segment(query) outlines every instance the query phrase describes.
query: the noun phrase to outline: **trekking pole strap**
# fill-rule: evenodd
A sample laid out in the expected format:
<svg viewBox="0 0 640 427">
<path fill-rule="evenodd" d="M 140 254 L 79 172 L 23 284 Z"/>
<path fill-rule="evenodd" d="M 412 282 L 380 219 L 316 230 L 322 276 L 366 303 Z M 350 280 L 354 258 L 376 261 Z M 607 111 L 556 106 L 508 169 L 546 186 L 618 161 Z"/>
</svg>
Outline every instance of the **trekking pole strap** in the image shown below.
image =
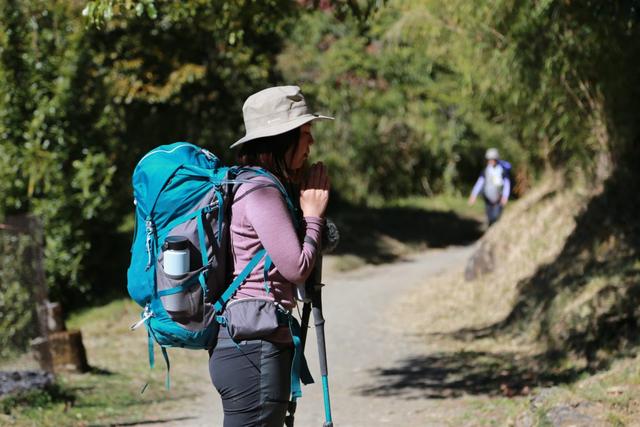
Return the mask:
<svg viewBox="0 0 640 427">
<path fill-rule="evenodd" d="M 294 402 L 298 398 L 302 397 L 301 382 L 306 385 L 313 383 L 314 381 L 309 370 L 307 362 L 302 350 L 302 344 L 300 336 L 300 325 L 295 317 L 289 315 L 289 325 L 294 346 L 294 354 L 291 371 L 291 401 Z"/>
<path fill-rule="evenodd" d="M 301 318 L 301 346 L 303 353 L 305 348 L 307 335 L 309 327 L 309 323 L 311 311 L 311 302 L 304 302 Z"/>
</svg>

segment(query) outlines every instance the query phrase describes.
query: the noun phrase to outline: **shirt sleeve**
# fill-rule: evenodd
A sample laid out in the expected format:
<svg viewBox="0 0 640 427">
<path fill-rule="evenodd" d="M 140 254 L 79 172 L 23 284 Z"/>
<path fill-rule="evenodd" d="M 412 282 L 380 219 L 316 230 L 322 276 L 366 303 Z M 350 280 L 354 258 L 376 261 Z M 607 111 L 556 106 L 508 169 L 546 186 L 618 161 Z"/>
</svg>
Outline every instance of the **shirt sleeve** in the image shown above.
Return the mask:
<svg viewBox="0 0 640 427">
<path fill-rule="evenodd" d="M 250 194 L 246 199 L 246 217 L 256 232 L 260 241 L 275 265 L 279 273 L 287 280 L 295 284 L 302 284 L 310 274 L 314 266 L 316 256 L 321 244 L 322 227 L 324 226 L 324 219 L 316 217 L 305 217 L 303 225 L 305 232 L 304 238 L 301 243 L 294 227 L 290 212 L 280 191 L 273 187 L 264 187 Z"/>
<path fill-rule="evenodd" d="M 502 193 L 502 197 L 506 199 L 508 199 L 510 195 L 510 191 L 511 187 L 510 179 L 507 177 L 504 178 Z"/>
<path fill-rule="evenodd" d="M 473 188 L 471 194 L 472 197 L 477 197 L 484 185 L 485 180 L 484 175 L 480 175 Z"/>
</svg>

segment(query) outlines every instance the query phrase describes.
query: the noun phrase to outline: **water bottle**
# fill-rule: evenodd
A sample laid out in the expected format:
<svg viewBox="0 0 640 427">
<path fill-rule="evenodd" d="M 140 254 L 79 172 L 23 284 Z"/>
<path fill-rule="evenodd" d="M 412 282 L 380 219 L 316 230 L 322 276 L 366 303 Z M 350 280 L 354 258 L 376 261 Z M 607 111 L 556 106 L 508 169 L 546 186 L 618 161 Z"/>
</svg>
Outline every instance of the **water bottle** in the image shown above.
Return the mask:
<svg viewBox="0 0 640 427">
<path fill-rule="evenodd" d="M 183 236 L 168 236 L 165 241 L 163 247 L 164 263 L 163 267 L 166 274 L 173 277 L 179 277 L 184 275 L 190 271 L 190 263 L 189 242 L 187 238 Z"/>
</svg>

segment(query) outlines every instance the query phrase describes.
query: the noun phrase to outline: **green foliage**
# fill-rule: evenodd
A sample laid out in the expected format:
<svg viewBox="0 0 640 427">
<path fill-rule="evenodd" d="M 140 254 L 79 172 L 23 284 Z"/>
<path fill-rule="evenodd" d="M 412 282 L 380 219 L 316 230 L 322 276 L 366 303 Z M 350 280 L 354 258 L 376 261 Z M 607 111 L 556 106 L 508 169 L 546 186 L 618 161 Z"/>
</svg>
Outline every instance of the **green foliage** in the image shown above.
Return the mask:
<svg viewBox="0 0 640 427">
<path fill-rule="evenodd" d="M 91 23 L 97 26 L 101 26 L 109 21 L 116 15 L 123 15 L 140 17 L 146 14 L 149 18 L 154 19 L 157 17 L 157 11 L 154 0 L 140 0 L 136 1 L 132 0 L 98 0 L 96 1 L 89 1 L 82 11 L 82 15 L 88 17 Z"/>
<path fill-rule="evenodd" d="M 330 166 L 340 191 L 346 196 L 362 201 L 421 193 L 458 192 L 461 184 L 470 182 L 476 175 L 481 164 L 481 154 L 487 144 L 500 146 L 510 153 L 520 153 L 509 132 L 499 125 L 492 122 L 470 102 L 464 75 L 447 52 L 443 52 L 421 5 L 406 8 L 403 3 L 393 3 L 372 15 L 368 28 L 364 30 L 351 19 L 340 20 L 330 13 L 319 11 L 301 18 L 279 63 L 286 80 L 301 82 L 305 90 L 315 98 L 319 105 L 337 118 L 335 124 L 317 126 L 317 137 L 319 154 Z"/>
<path fill-rule="evenodd" d="M 639 98 L 633 76 L 637 71 L 637 1 L 621 3 L 547 1 L 541 2 L 504 0 L 472 2 L 465 1 L 417 0 L 392 2 L 370 14 L 364 27 L 352 16 L 343 16 L 339 10 L 316 11 L 301 18 L 279 62 L 286 80 L 299 82 L 317 99 L 318 106 L 337 116 L 335 126 L 319 126 L 318 135 L 320 156 L 329 163 L 344 195 L 363 201 L 393 195 L 458 191 L 472 181 L 482 163 L 482 153 L 487 146 L 498 146 L 505 157 L 515 163 L 517 181 L 525 181 L 545 168 L 593 168 L 601 154 L 620 153 L 620 147 L 629 145 L 637 131 L 634 99 Z"/>
<path fill-rule="evenodd" d="M 127 252 L 115 231 L 132 210 L 130 180 L 133 167 L 144 151 L 161 144 L 185 139 L 206 146 L 229 159 L 228 145 L 240 135 L 242 101 L 252 92 L 276 80 L 272 65 L 290 18 L 298 11 L 293 3 L 282 0 L 231 3 L 211 1 L 169 2 L 89 2 L 84 12 L 91 17 L 102 16 L 99 28 L 88 23 L 78 3 L 60 2 L 0 0 L 0 40 L 0 168 L 0 216 L 29 211 L 42 218 L 46 229 L 46 271 L 53 298 L 65 303 L 95 298 L 112 288 L 124 289 L 122 265 L 107 265 L 105 259 L 115 260 L 113 251 Z"/>
<path fill-rule="evenodd" d="M 88 289 L 87 282 L 81 277 L 83 260 L 91 246 L 103 242 L 87 240 L 93 230 L 112 228 L 119 220 L 113 209 L 114 201 L 109 193 L 117 167 L 115 160 L 124 149 L 117 139 L 121 119 L 117 107 L 111 104 L 101 74 L 100 58 L 91 46 L 92 33 L 87 31 L 69 2 L 19 2 L 3 1 L 0 6 L 4 11 L 0 29 L 2 52 L 0 71 L 4 77 L 0 86 L 0 132 L 5 136 L 1 142 L 0 191 L 7 195 L 0 203 L 0 210 L 3 214 L 29 211 L 43 218 L 47 234 L 46 252 L 48 277 L 55 295 L 70 283 L 79 289 Z"/>
<path fill-rule="evenodd" d="M 472 183 L 483 163 L 482 154 L 487 146 L 497 146 L 514 164 L 519 183 L 548 167 L 592 168 L 603 152 L 622 162 L 638 133 L 637 111 L 638 1 L 616 2 L 415 0 L 405 1 L 354 0 L 341 2 L 276 0 L 224 2 L 212 0 L 167 1 L 155 0 L 94 0 L 87 2 L 0 0 L 0 216 L 28 211 L 43 218 L 46 230 L 46 272 L 55 299 L 84 301 L 98 289 L 123 288 L 123 267 L 103 262 L 126 250 L 120 235 L 114 233 L 131 215 L 130 175 L 140 154 L 160 144 L 184 139 L 205 146 L 231 162 L 230 143 L 242 134 L 241 104 L 250 93 L 279 82 L 300 83 L 319 109 L 335 115 L 337 121 L 316 126 L 317 154 L 331 166 L 334 187 L 346 198 L 375 204 L 384 199 L 424 194 L 461 193 Z"/>
</svg>

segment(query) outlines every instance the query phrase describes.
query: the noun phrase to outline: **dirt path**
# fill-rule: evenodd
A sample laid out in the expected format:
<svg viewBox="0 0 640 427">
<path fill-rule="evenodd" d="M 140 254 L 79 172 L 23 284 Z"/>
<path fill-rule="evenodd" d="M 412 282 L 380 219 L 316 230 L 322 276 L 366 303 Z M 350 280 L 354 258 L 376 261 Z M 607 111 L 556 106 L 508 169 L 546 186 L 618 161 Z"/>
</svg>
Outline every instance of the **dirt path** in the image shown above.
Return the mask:
<svg viewBox="0 0 640 427">
<path fill-rule="evenodd" d="M 324 280 L 327 285 L 323 293 L 329 365 L 329 376 L 334 423 L 339 426 L 430 426 L 449 425 L 445 420 L 459 409 L 454 401 L 428 398 L 410 388 L 384 389 L 385 379 L 378 374 L 403 365 L 414 357 L 421 357 L 431 352 L 424 340 L 406 334 L 386 321 L 395 301 L 423 285 L 427 280 L 454 268 L 459 268 L 471 254 L 472 247 L 452 247 L 442 250 L 432 250 L 414 255 L 398 263 L 365 267 L 348 273 L 326 272 Z M 202 392 L 196 405 L 185 407 L 183 414 L 174 414 L 173 421 L 144 426 L 222 426 L 221 406 L 209 382 L 206 365 L 203 361 L 202 382 L 194 385 Z M 296 417 L 296 427 L 321 426 L 324 419 L 321 385 L 315 384 L 303 388 L 304 397 L 300 400 Z M 315 332 L 311 330 L 308 336 L 307 356 L 312 373 L 319 383 L 317 351 L 315 344 Z M 394 319 L 393 325 L 401 323 Z"/>
<path fill-rule="evenodd" d="M 395 301 L 425 283 L 426 278 L 434 277 L 465 262 L 472 251 L 469 247 L 424 252 L 396 264 L 366 267 L 350 273 L 327 275 L 326 280 L 327 286 L 323 295 L 328 349 L 330 386 L 334 422 L 340 426 L 375 426 L 379 425 L 406 426 L 443 425 L 439 419 L 446 418 L 447 408 L 441 401 L 425 399 L 410 391 L 371 394 L 371 390 L 378 390 L 385 380 L 376 375 L 378 371 L 392 368 L 402 361 L 424 354 L 428 349 L 423 340 L 414 338 L 391 326 L 386 320 L 389 312 Z M 323 418 L 321 386 L 309 386 L 299 406 L 299 415 L 296 420 L 302 426 L 321 426 Z M 315 342 L 312 338 L 307 354 L 314 373 L 318 370 Z"/>
</svg>

